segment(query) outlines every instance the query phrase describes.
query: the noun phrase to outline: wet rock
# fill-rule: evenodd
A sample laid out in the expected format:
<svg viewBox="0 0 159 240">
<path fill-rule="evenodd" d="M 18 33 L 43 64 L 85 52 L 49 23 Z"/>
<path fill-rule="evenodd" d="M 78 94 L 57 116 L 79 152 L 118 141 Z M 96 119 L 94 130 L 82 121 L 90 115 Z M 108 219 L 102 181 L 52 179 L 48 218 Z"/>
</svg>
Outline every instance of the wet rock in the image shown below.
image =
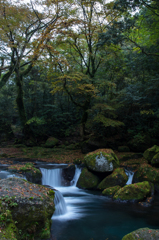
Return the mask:
<svg viewBox="0 0 159 240">
<path fill-rule="evenodd" d="M 95 175 L 93 173 L 89 172 L 87 168 L 84 168 L 82 171 L 77 183 L 77 187 L 84 189 L 95 189 L 99 183 L 100 182 L 99 178 Z"/>
<path fill-rule="evenodd" d="M 157 229 L 141 228 L 139 229 L 138 229 L 126 235 L 121 239 L 124 240 L 136 240 L 140 239 L 147 240 L 158 240 L 159 238 L 159 230 Z"/>
<path fill-rule="evenodd" d="M 67 167 L 62 169 L 62 175 L 65 180 L 70 182 L 71 181 L 72 181 L 75 174 L 75 165 L 73 164 L 69 164 Z"/>
<path fill-rule="evenodd" d="M 151 185 L 148 181 L 144 181 L 139 183 L 127 185 L 120 189 L 116 192 L 113 198 L 114 200 L 125 201 L 131 201 L 136 202 L 141 201 L 147 197 L 151 195 L 151 190 L 152 186 Z"/>
<path fill-rule="evenodd" d="M 49 188 L 39 185 L 30 183 L 25 180 L 18 178 L 10 178 L 6 179 L 0 180 L 0 201 L 2 211 L 10 210 L 13 221 L 16 222 L 16 228 L 21 231 L 21 240 L 27 234 L 34 236 L 34 239 L 49 238 L 50 235 L 51 217 L 53 214 L 55 209 L 54 202 L 54 191 Z"/>
<path fill-rule="evenodd" d="M 108 176 L 101 181 L 97 188 L 101 190 L 105 189 L 106 188 L 113 187 L 118 185 L 122 187 L 125 185 L 128 179 L 128 177 L 125 172 L 124 169 L 120 168 L 116 168 L 118 169 L 115 169 L 113 173 Z"/>
<path fill-rule="evenodd" d="M 118 167 L 119 165 L 119 161 L 116 155 L 113 151 L 112 149 L 98 149 L 98 150 L 88 153 L 84 158 L 85 163 L 88 169 L 93 170 L 91 171 L 102 172 L 110 172 L 114 170 L 114 168 Z"/>
<path fill-rule="evenodd" d="M 148 164 L 141 164 L 140 166 L 135 173 L 133 179 L 133 183 L 145 181 L 147 181 L 157 184 L 155 183 L 159 183 L 159 170 L 155 168 Z"/>
</svg>

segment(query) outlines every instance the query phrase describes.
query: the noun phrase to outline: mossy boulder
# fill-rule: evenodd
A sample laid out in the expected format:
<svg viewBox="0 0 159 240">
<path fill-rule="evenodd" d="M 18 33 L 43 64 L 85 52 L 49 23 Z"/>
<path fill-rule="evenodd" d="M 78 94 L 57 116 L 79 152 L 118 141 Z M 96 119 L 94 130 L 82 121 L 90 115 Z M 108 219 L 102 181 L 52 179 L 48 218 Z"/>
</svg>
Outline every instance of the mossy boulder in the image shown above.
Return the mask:
<svg viewBox="0 0 159 240">
<path fill-rule="evenodd" d="M 110 187 L 103 190 L 102 195 L 110 197 L 114 197 L 112 196 L 122 187 L 120 186 L 113 186 L 115 187 Z"/>
<path fill-rule="evenodd" d="M 158 166 L 159 164 L 159 152 L 155 155 L 154 156 L 151 161 L 151 164 L 154 165 Z"/>
<path fill-rule="evenodd" d="M 159 183 L 159 170 L 155 168 L 148 164 L 141 164 L 140 166 L 135 173 L 133 178 L 133 182 L 136 182 L 149 181 L 153 183 Z"/>
<path fill-rule="evenodd" d="M 155 145 L 153 147 L 149 148 L 145 151 L 143 155 L 146 160 L 149 160 L 147 161 L 151 163 L 151 161 L 156 154 L 159 153 L 159 146 Z"/>
<path fill-rule="evenodd" d="M 119 166 L 119 161 L 116 155 L 112 149 L 98 149 L 98 150 L 88 153 L 84 158 L 85 163 L 88 169 L 98 172 L 108 172 L 112 171 L 117 167 Z"/>
<path fill-rule="evenodd" d="M 99 183 L 100 181 L 98 177 L 89 171 L 88 170 L 87 168 L 84 168 L 81 173 L 77 183 L 77 187 L 84 189 L 95 189 Z"/>
<path fill-rule="evenodd" d="M 56 146 L 57 144 L 58 146 L 59 140 L 53 137 L 49 137 L 46 142 L 45 145 L 45 147 L 50 148 L 52 148 Z"/>
<path fill-rule="evenodd" d="M 0 200 L 2 204 L 2 208 L 4 211 L 8 210 L 11 212 L 12 218 L 17 228 L 21 232 L 20 236 L 16 236 L 18 240 L 26 239 L 27 235 L 30 240 L 34 235 L 34 239 L 41 239 L 42 235 L 44 239 L 50 237 L 51 216 L 53 215 L 55 209 L 54 202 L 54 191 L 47 187 L 35 184 L 29 183 L 28 181 L 18 178 L 9 178 L 0 180 Z"/>
<path fill-rule="evenodd" d="M 151 195 L 151 190 L 152 186 L 151 185 L 148 181 L 144 181 L 139 183 L 127 185 L 117 191 L 113 197 L 114 200 L 127 201 L 140 201 L 146 198 L 146 197 Z"/>
<path fill-rule="evenodd" d="M 108 176 L 101 181 L 98 186 L 98 189 L 103 190 L 106 188 L 113 187 L 118 185 L 122 187 L 125 185 L 128 179 L 128 177 L 125 172 L 123 168 L 118 168 L 114 170 L 113 173 Z"/>
<path fill-rule="evenodd" d="M 157 229 L 141 228 L 139 229 L 138 229 L 126 235 L 121 239 L 123 240 L 158 240 L 159 238 L 159 230 Z"/>
</svg>

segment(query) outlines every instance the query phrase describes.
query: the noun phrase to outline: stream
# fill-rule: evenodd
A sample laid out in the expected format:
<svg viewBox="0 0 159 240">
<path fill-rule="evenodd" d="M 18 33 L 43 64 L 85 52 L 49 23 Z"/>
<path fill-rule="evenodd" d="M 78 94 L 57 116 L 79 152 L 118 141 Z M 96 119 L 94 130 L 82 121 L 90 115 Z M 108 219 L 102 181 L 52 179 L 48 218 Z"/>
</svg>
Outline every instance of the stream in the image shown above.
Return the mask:
<svg viewBox="0 0 159 240">
<path fill-rule="evenodd" d="M 109 198 L 100 195 L 100 192 L 96 191 L 90 191 L 82 190 L 76 187 L 76 184 L 80 175 L 81 170 L 77 167 L 74 178 L 70 186 L 62 186 L 62 169 L 59 168 L 55 169 L 50 169 L 40 168 L 43 176 L 42 181 L 42 185 L 50 185 L 59 191 L 55 191 L 55 204 L 56 210 L 52 218 L 51 236 L 50 240 L 121 240 L 123 236 L 136 229 L 146 227 L 159 229 L 159 196 L 156 196 L 153 206 L 148 208 L 144 208 L 136 204 L 120 203 L 114 202 Z M 126 172 L 129 178 L 127 184 L 131 184 L 133 176 L 132 172 Z"/>
<path fill-rule="evenodd" d="M 56 209 L 52 217 L 51 236 L 49 240 L 121 240 L 123 236 L 139 228 L 147 227 L 155 229 L 159 229 L 159 195 L 155 196 L 154 204 L 150 207 L 145 208 L 136 204 L 113 202 L 111 199 L 101 195 L 100 191 L 93 191 L 83 190 L 76 187 L 76 184 L 80 175 L 81 171 L 78 167 L 76 167 L 75 176 L 71 183 L 71 186 L 63 186 L 64 182 L 62 178 L 62 164 L 45 164 L 40 167 L 42 174 L 42 185 L 49 185 L 57 190 L 55 193 L 55 198 L 54 200 Z M 0 172 L 0 178 L 17 177 L 21 177 L 25 178 L 22 174 L 13 174 L 8 171 L 2 170 Z M 125 171 L 128 176 L 127 184 L 132 184 L 133 172 L 129 171 Z"/>
</svg>

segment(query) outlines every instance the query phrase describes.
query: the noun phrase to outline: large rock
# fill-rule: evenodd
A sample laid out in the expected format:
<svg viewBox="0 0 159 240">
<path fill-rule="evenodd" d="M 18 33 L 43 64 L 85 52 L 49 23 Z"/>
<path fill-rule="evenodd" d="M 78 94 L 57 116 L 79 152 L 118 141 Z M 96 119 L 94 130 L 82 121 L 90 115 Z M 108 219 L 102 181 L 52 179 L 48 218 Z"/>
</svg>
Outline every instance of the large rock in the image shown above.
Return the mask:
<svg viewBox="0 0 159 240">
<path fill-rule="evenodd" d="M 110 172 L 114 170 L 115 168 L 119 166 L 119 161 L 116 155 L 113 151 L 112 149 L 98 149 L 98 150 L 88 153 L 84 158 L 86 166 L 88 167 L 88 169 L 98 172 Z"/>
<path fill-rule="evenodd" d="M 159 152 L 159 146 L 155 145 L 153 147 L 149 148 L 145 151 L 143 155 L 146 160 L 149 160 L 147 161 L 151 163 L 151 161 L 155 155 Z"/>
<path fill-rule="evenodd" d="M 98 186 L 98 189 L 102 190 L 106 188 L 113 187 L 118 185 L 122 187 L 125 185 L 128 179 L 128 177 L 125 172 L 123 168 L 118 168 L 114 170 L 114 172 L 102 180 Z"/>
<path fill-rule="evenodd" d="M 152 165 L 159 166 L 159 152 L 155 155 L 154 156 L 151 161 L 151 163 Z"/>
<path fill-rule="evenodd" d="M 17 164 L 10 166 L 8 169 L 13 171 L 14 172 L 22 173 L 26 178 L 28 181 L 33 183 L 40 184 L 42 183 L 42 174 L 40 170 L 34 167 L 33 163 L 28 162 L 28 163 L 24 164 L 26 165 L 21 165 Z"/>
<path fill-rule="evenodd" d="M 159 238 L 159 230 L 157 229 L 141 228 L 139 229 L 138 229 L 126 235 L 121 239 L 123 240 L 158 240 Z"/>
<path fill-rule="evenodd" d="M 114 200 L 129 201 L 141 201 L 147 197 L 151 195 L 152 186 L 151 185 L 148 181 L 144 181 L 139 183 L 127 185 L 117 191 L 113 197 Z"/>
<path fill-rule="evenodd" d="M 45 147 L 49 148 L 53 148 L 54 146 L 58 145 L 59 141 L 59 140 L 53 137 L 49 137 L 46 142 L 45 145 Z"/>
<path fill-rule="evenodd" d="M 0 197 L 1 211 L 10 210 L 14 223 L 16 223 L 16 227 L 21 234 L 17 239 L 22 239 L 28 235 L 28 239 L 31 239 L 31 236 L 34 236 L 34 239 L 42 239 L 49 238 L 50 236 L 51 217 L 53 214 L 55 209 L 54 202 L 54 191 L 49 188 L 39 185 L 30 183 L 25 180 L 18 178 L 9 178 L 0 180 Z"/>
<path fill-rule="evenodd" d="M 148 164 L 141 164 L 140 166 L 135 173 L 133 178 L 133 182 L 136 183 L 136 182 L 149 181 L 153 183 L 159 183 L 159 170 L 155 168 Z"/>
<path fill-rule="evenodd" d="M 93 173 L 89 172 L 87 168 L 84 168 L 81 173 L 77 183 L 77 187 L 85 189 L 95 189 L 99 183 L 100 182 L 99 178 L 95 175 Z"/>
<path fill-rule="evenodd" d="M 73 164 L 69 164 L 67 167 L 62 169 L 62 175 L 65 180 L 69 182 L 73 180 L 75 173 L 75 165 Z"/>
</svg>

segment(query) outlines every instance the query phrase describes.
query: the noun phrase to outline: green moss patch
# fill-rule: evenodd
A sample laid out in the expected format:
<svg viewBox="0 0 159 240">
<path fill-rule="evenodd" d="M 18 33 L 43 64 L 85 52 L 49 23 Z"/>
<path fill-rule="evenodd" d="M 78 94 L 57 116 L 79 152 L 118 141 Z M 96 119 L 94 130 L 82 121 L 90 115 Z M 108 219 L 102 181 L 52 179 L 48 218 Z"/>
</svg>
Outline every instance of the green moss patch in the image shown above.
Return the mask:
<svg viewBox="0 0 159 240">
<path fill-rule="evenodd" d="M 110 197 L 114 197 L 112 196 L 122 187 L 118 186 L 113 186 L 115 187 L 110 187 L 103 190 L 102 195 Z"/>
</svg>

